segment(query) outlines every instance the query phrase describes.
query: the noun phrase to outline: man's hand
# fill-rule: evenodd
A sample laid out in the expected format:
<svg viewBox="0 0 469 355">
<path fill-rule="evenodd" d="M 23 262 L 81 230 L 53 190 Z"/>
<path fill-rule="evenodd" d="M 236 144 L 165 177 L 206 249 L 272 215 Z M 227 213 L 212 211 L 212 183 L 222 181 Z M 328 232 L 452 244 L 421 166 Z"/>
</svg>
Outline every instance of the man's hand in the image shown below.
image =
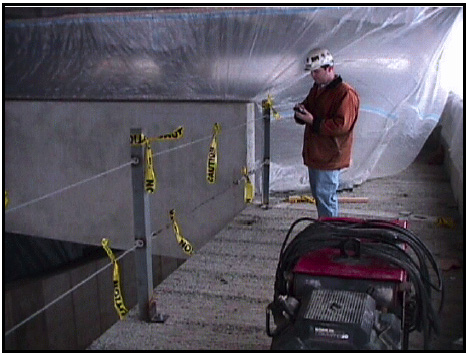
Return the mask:
<svg viewBox="0 0 469 355">
<path fill-rule="evenodd" d="M 294 108 L 295 114 L 295 118 L 296 118 L 308 124 L 313 124 L 314 118 L 312 114 L 308 111 L 305 109 L 304 105 L 300 104 L 296 104 Z"/>
</svg>

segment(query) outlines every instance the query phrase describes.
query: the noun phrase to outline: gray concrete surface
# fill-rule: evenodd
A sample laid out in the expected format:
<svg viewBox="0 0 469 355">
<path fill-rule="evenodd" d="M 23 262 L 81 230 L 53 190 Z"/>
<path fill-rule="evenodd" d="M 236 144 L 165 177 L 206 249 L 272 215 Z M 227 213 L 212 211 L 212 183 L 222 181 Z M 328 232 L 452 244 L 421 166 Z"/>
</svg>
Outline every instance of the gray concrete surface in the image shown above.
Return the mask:
<svg viewBox="0 0 469 355">
<path fill-rule="evenodd" d="M 101 238 L 109 238 L 112 247 L 125 250 L 134 246 L 130 143 L 130 128 L 140 127 L 148 138 L 173 132 L 179 126 L 184 126 L 184 137 L 180 140 L 153 143 L 154 165 L 158 189 L 151 199 L 151 224 L 156 232 L 169 223 L 169 211 L 174 208 L 183 233 L 191 236 L 190 241 L 196 250 L 221 229 L 244 208 L 243 185 L 233 185 L 233 181 L 241 178 L 242 167 L 246 164 L 246 125 L 249 103 L 187 102 L 155 102 L 19 101 L 7 100 L 5 104 L 4 121 L 5 186 L 10 202 L 4 216 L 5 230 L 9 232 L 100 246 Z M 219 148 L 217 184 L 209 185 L 206 180 L 206 163 L 215 121 L 220 123 L 222 130 L 219 136 Z M 186 258 L 177 242 L 171 229 L 164 229 L 154 241 L 153 254 L 179 258 Z M 217 220 L 211 219 L 212 209 L 218 210 Z M 191 220 L 211 221 L 194 225 Z M 44 196 L 50 197 L 36 201 Z M 17 208 L 32 201 L 33 203 Z"/>
<path fill-rule="evenodd" d="M 37 351 L 41 350 L 60 351 L 71 351 L 84 350 L 98 337 L 116 322 L 119 318 L 114 306 L 113 268 L 106 253 L 103 249 L 100 256 L 96 255 L 66 266 L 42 276 L 23 279 L 4 284 L 3 289 L 4 332 L 3 351 Z M 137 305 L 137 289 L 135 257 L 134 252 L 124 254 L 116 252 L 118 258 L 122 293 L 125 305 L 129 309 Z M 181 265 L 186 260 L 153 255 L 153 285 L 157 285 Z M 31 318 L 29 317 L 45 307 L 44 311 Z M 27 322 L 17 328 L 15 327 L 27 318 Z M 68 292 L 74 287 L 74 291 Z M 82 281 L 89 278 L 87 282 Z"/>
<path fill-rule="evenodd" d="M 315 206 L 304 204 L 289 204 L 282 201 L 286 195 L 271 196 L 271 209 L 264 210 L 257 204 L 250 205 L 208 243 L 158 286 L 154 291 L 160 313 L 169 316 L 164 324 L 145 323 L 138 320 L 135 307 L 124 320 L 118 322 L 90 345 L 89 350 L 268 350 L 270 345 L 270 340 L 265 331 L 265 307 L 272 301 L 274 276 L 281 244 L 291 223 L 298 218 L 306 216 L 316 217 Z M 410 223 L 409 228 L 419 236 L 432 252 L 442 268 L 446 291 L 444 306 L 440 316 L 442 332 L 432 343 L 432 350 L 463 350 L 457 343 L 465 336 L 465 312 L 464 279 L 465 239 L 463 221 L 459 220 L 455 228 L 447 228 L 436 225 L 437 216 L 458 219 L 458 210 L 451 191 L 449 181 L 441 166 L 428 165 L 425 157 L 421 157 L 406 170 L 396 176 L 370 181 L 340 196 L 369 197 L 369 203 L 353 204 L 341 204 L 342 216 L 352 216 L 368 218 L 407 218 Z M 418 333 L 411 333 L 410 349 L 422 349 L 422 339 Z"/>
</svg>

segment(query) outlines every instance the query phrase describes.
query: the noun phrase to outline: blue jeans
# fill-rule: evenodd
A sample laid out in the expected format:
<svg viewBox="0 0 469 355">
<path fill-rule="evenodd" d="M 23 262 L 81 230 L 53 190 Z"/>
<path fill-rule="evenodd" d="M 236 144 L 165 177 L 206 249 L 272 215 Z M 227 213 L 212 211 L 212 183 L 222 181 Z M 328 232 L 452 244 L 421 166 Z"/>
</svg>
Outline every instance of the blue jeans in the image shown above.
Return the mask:
<svg viewBox="0 0 469 355">
<path fill-rule="evenodd" d="M 339 184 L 339 180 L 340 170 L 333 170 L 327 171 L 308 168 L 309 174 L 309 178 L 312 194 L 315 199 L 318 213 L 318 217 L 338 217 L 338 202 L 337 191 Z"/>
</svg>

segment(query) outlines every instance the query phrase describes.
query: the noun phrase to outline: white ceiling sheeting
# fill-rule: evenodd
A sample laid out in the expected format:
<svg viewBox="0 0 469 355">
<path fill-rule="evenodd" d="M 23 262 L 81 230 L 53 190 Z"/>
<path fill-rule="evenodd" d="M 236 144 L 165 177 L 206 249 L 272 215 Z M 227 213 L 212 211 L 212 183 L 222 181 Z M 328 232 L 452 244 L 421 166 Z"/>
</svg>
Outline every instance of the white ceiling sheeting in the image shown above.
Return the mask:
<svg viewBox="0 0 469 355">
<path fill-rule="evenodd" d="M 228 100 L 260 102 L 271 94 L 282 119 L 272 123 L 272 190 L 298 189 L 307 186 L 301 159 L 302 128 L 293 123 L 291 106 L 304 99 L 313 81 L 303 70 L 304 55 L 313 47 L 324 46 L 330 49 L 336 60 L 336 71 L 361 94 L 361 110 L 356 132 L 352 167 L 342 173 L 343 186 L 358 184 L 370 178 L 397 173 L 410 164 L 437 123 L 447 98 L 447 90 L 440 85 L 441 57 L 445 42 L 456 21 L 461 19 L 462 7 L 273 7 L 227 9 L 220 8 L 186 9 L 165 12 L 148 10 L 139 12 L 88 14 L 42 19 L 6 21 L 4 32 L 4 62 L 5 98 L 10 99 L 116 100 Z"/>
</svg>

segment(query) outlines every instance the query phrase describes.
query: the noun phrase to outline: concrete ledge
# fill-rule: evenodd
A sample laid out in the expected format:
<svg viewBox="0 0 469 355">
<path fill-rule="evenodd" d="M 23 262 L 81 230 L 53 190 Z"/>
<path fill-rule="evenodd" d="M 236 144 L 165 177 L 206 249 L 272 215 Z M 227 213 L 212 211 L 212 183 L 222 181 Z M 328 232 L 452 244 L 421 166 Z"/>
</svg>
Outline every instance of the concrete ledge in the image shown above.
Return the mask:
<svg viewBox="0 0 469 355">
<path fill-rule="evenodd" d="M 55 350 L 82 350 L 120 319 L 113 306 L 113 289 L 112 276 L 113 268 L 110 266 L 95 277 L 58 301 L 15 331 L 4 337 L 4 350 L 8 351 Z M 4 331 L 8 331 L 41 308 L 50 303 L 95 272 L 110 263 L 108 256 L 104 256 L 99 259 L 89 261 L 68 269 L 31 280 L 22 280 L 4 286 L 4 312 L 5 316 Z M 134 253 L 130 253 L 119 260 L 119 267 L 121 271 L 121 284 L 124 301 L 127 308 L 132 309 L 137 303 L 136 290 Z M 184 259 L 176 259 L 168 257 L 153 256 L 154 276 L 154 285 L 158 285 L 183 263 Z"/>
</svg>

